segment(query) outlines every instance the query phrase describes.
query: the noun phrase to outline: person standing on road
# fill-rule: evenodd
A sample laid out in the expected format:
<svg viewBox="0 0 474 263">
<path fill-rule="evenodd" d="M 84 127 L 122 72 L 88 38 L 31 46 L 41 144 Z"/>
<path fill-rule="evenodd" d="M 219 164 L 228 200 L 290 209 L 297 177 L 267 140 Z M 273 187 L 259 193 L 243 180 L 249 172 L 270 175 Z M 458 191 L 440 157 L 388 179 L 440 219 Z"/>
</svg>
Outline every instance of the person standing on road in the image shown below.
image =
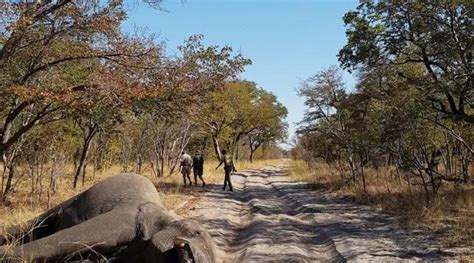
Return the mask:
<svg viewBox="0 0 474 263">
<path fill-rule="evenodd" d="M 231 180 L 231 172 L 237 172 L 234 165 L 232 156 L 231 154 L 227 154 L 225 150 L 222 151 L 222 156 L 221 161 L 217 167 L 216 166 L 216 171 L 223 163 L 224 165 L 225 176 L 223 189 L 225 192 L 226 185 L 229 184 L 229 190 L 232 191 L 233 191 Z"/>
<path fill-rule="evenodd" d="M 195 182 L 196 187 L 197 185 L 197 177 L 199 177 L 202 182 L 202 184 L 203 188 L 206 184 L 204 180 L 203 179 L 203 167 L 204 161 L 203 157 L 200 152 L 197 152 L 195 156 L 193 158 L 193 171 Z"/>
<path fill-rule="evenodd" d="M 193 185 L 192 184 L 190 176 L 192 166 L 193 162 L 192 157 L 188 154 L 183 151 L 181 156 L 180 159 L 180 170 L 183 176 L 184 186 L 186 186 L 186 177 L 189 181 L 189 186 Z"/>
</svg>

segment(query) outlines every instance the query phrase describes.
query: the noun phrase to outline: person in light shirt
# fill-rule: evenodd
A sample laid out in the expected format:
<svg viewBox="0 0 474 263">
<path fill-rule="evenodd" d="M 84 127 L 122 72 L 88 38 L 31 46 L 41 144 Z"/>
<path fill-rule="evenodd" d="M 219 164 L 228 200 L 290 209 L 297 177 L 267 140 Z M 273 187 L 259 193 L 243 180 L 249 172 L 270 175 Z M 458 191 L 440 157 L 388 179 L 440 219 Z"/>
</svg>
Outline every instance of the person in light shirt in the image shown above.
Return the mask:
<svg viewBox="0 0 474 263">
<path fill-rule="evenodd" d="M 180 159 L 180 170 L 183 176 L 184 186 L 186 186 L 186 178 L 187 178 L 189 182 L 189 186 L 193 185 L 192 184 L 190 176 L 191 171 L 193 163 L 192 157 L 188 154 L 183 151 L 181 156 Z"/>
</svg>

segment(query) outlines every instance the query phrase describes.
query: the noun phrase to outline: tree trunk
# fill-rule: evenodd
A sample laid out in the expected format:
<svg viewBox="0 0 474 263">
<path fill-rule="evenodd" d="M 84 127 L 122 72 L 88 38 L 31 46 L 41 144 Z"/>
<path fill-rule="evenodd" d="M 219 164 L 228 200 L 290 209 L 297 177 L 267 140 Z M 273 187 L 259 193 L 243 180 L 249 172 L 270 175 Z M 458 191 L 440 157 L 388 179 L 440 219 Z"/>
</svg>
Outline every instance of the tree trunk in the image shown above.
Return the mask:
<svg viewBox="0 0 474 263">
<path fill-rule="evenodd" d="M 154 141 L 153 144 L 153 149 L 152 156 L 150 156 L 150 161 L 155 177 L 159 177 L 161 176 L 161 172 L 159 168 L 160 166 L 160 153 L 159 146 L 160 148 L 159 142 Z"/>
<path fill-rule="evenodd" d="M 352 175 L 352 179 L 354 182 L 355 184 L 356 180 L 356 169 L 355 164 L 353 159 L 352 154 L 350 154 L 349 159 L 349 163 Z"/>
<path fill-rule="evenodd" d="M 98 124 L 92 124 L 90 125 L 89 125 L 85 134 L 82 150 L 80 157 L 75 174 L 73 184 L 73 186 L 74 190 L 77 186 L 77 183 L 80 175 L 83 174 L 83 179 L 84 181 L 85 173 L 85 164 L 89 151 L 91 144 L 93 138 L 97 132 L 98 128 Z"/>
<path fill-rule="evenodd" d="M 465 183 L 469 183 L 470 182 L 469 165 L 469 159 L 467 157 L 463 156 L 461 158 L 461 167 L 462 173 L 461 173 L 463 178 L 462 178 Z"/>
<path fill-rule="evenodd" d="M 8 194 L 12 191 L 13 191 L 14 186 L 13 185 L 13 178 L 15 174 L 15 165 L 13 161 L 9 163 L 8 168 L 8 172 L 7 181 L 5 185 L 5 188 L 3 192 L 3 199 L 5 199 Z"/>
<path fill-rule="evenodd" d="M 392 158 L 393 160 L 393 154 L 391 153 L 388 154 L 387 162 L 387 166 L 391 166 L 393 162 Z"/>
<path fill-rule="evenodd" d="M 86 172 L 88 163 L 87 160 L 87 156 L 86 159 L 85 159 L 82 171 L 82 186 L 84 186 L 85 182 Z"/>
<path fill-rule="evenodd" d="M 429 206 L 430 204 L 430 192 L 426 181 L 423 175 L 423 173 L 420 169 L 418 172 L 420 177 L 422 181 L 422 183 L 425 193 L 426 205 Z"/>
<path fill-rule="evenodd" d="M 82 149 L 81 155 L 76 169 L 73 184 L 73 185 L 74 190 L 77 186 L 78 179 L 80 175 L 81 175 L 85 165 L 85 161 L 87 157 L 90 144 L 88 140 L 85 140 L 83 144 Z"/>
<path fill-rule="evenodd" d="M 160 162 L 159 175 L 161 178 L 164 174 L 165 163 L 165 159 L 163 155 L 160 156 Z"/>
<path fill-rule="evenodd" d="M 3 161 L 4 169 L 2 177 L 2 189 L 0 189 L 0 191 L 2 194 L 2 199 L 5 200 L 5 199 L 8 194 L 8 193 L 12 191 L 14 187 L 13 183 L 13 179 L 15 172 L 16 161 L 19 156 L 18 157 L 19 148 L 18 146 L 14 146 L 12 150 L 8 155 L 6 154 L 3 155 Z M 3 185 L 3 180 L 6 180 L 5 185 Z"/>
<path fill-rule="evenodd" d="M 221 148 L 220 150 L 219 142 L 217 136 L 218 135 L 213 134 L 212 137 L 213 145 L 215 152 L 216 155 L 219 161 L 222 159 Z"/>
<path fill-rule="evenodd" d="M 339 154 L 338 156 L 338 169 L 340 174 L 341 180 L 342 181 L 346 180 L 345 179 L 345 176 L 344 167 L 341 161 L 341 158 Z"/>
<path fill-rule="evenodd" d="M 362 154 L 359 155 L 360 161 L 360 170 L 363 186 L 364 193 L 367 193 L 366 184 L 365 167 L 366 166 L 368 162 L 366 156 L 365 156 Z"/>
<path fill-rule="evenodd" d="M 361 174 L 363 185 L 363 189 L 364 193 L 367 193 L 366 184 L 366 179 L 364 169 L 364 165 L 361 165 Z"/>
<path fill-rule="evenodd" d="M 250 162 L 253 162 L 253 158 L 256 151 L 261 145 L 261 143 L 259 143 L 254 140 L 253 141 L 250 135 L 249 138 L 249 144 L 250 152 L 250 156 L 249 158 Z"/>
<path fill-rule="evenodd" d="M 444 133 L 445 141 L 445 152 L 443 156 L 445 167 L 445 176 L 449 178 L 452 174 L 452 153 L 450 149 L 450 146 L 448 134 L 447 132 Z"/>
<path fill-rule="evenodd" d="M 103 133 L 100 133 L 98 137 L 97 148 L 97 150 L 95 155 L 95 159 L 94 170 L 101 171 L 102 171 L 103 167 L 104 157 L 104 152 L 107 146 L 104 140 L 105 140 Z"/>
<path fill-rule="evenodd" d="M 12 164 L 8 169 L 8 174 L 6 183 L 5 188 L 3 192 L 3 198 L 5 198 L 12 189 L 12 185 L 14 174 L 14 168 Z"/>
<path fill-rule="evenodd" d="M 37 174 L 35 172 L 36 154 L 37 153 L 33 152 L 34 155 L 33 160 L 29 160 L 29 164 L 28 164 L 30 169 L 31 193 L 32 194 L 36 193 L 35 192 L 35 185 L 36 179 L 35 179 Z"/>
<path fill-rule="evenodd" d="M 138 154 L 137 159 L 137 173 L 140 174 L 141 174 L 143 162 L 143 159 L 141 154 Z"/>
<path fill-rule="evenodd" d="M 50 180 L 49 189 L 54 193 L 56 193 L 58 183 L 57 180 L 58 173 L 57 168 L 57 164 L 59 160 L 58 160 L 56 156 L 53 156 L 52 160 L 52 164 L 50 176 Z"/>
<path fill-rule="evenodd" d="M 159 176 L 164 176 L 165 163 L 167 158 L 170 158 L 170 156 L 166 156 L 167 154 L 166 147 L 167 149 L 168 139 L 168 131 L 166 128 L 163 136 L 162 141 L 160 152 L 160 171 Z"/>
<path fill-rule="evenodd" d="M 3 191 L 5 184 L 7 170 L 6 161 L 6 155 L 2 156 L 2 174 L 0 190 L 0 202 L 3 198 Z"/>
</svg>

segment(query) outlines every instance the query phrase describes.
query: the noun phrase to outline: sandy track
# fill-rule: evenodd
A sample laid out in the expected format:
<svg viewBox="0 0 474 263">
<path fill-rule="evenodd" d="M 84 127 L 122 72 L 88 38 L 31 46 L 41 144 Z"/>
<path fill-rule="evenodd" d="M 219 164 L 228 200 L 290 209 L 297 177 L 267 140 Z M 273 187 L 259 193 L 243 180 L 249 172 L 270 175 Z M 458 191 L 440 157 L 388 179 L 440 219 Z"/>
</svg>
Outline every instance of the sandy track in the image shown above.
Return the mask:
<svg viewBox="0 0 474 263">
<path fill-rule="evenodd" d="M 237 173 L 233 175 L 234 192 L 223 192 L 220 186 L 214 185 L 204 197 L 193 208 L 188 215 L 201 222 L 214 238 L 218 247 L 218 257 L 223 262 L 301 262 L 388 261 L 444 261 L 452 259 L 455 254 L 453 251 L 444 251 L 436 246 L 436 242 L 421 234 L 409 233 L 400 229 L 392 218 L 376 212 L 369 207 L 356 205 L 344 199 L 307 188 L 304 183 L 293 182 L 288 178 L 284 167 L 268 167 L 268 168 Z"/>
</svg>

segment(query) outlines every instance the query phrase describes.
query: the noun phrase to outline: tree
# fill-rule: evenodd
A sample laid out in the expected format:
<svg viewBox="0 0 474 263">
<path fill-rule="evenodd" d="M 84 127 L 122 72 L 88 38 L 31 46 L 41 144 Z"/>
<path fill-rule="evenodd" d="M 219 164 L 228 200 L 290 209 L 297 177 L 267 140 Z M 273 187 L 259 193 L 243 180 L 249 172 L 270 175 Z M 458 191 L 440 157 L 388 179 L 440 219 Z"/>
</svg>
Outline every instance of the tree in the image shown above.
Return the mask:
<svg viewBox="0 0 474 263">
<path fill-rule="evenodd" d="M 413 82 L 412 79 L 419 79 L 425 74 L 424 66 L 418 63 L 407 63 L 400 65 L 379 65 L 375 67 L 368 67 L 361 70 L 356 88 L 353 93 L 346 93 L 341 78 L 341 71 L 333 67 L 322 71 L 305 81 L 300 88 L 299 94 L 305 97 L 307 109 L 303 120 L 300 125 L 297 147 L 306 162 L 311 163 L 323 160 L 329 164 L 337 163 L 343 182 L 345 178 L 345 163 L 347 163 L 351 173 L 351 181 L 356 182 L 360 177 L 364 191 L 367 191 L 366 167 L 370 166 L 376 169 L 384 165 L 395 166 L 399 175 L 403 172 L 409 185 L 419 185 L 424 191 L 427 206 L 435 198 L 443 182 L 466 182 L 469 177 L 469 169 L 464 168 L 472 159 L 472 131 L 467 131 L 471 124 L 450 119 L 443 118 L 443 114 L 433 109 L 423 97 L 423 85 L 429 85 L 429 79 L 424 82 Z M 444 169 L 437 169 L 440 164 L 444 164 Z M 457 170 L 450 167 L 459 167 Z"/>
<path fill-rule="evenodd" d="M 284 122 L 287 112 L 286 108 L 280 103 L 276 99 L 274 95 L 262 89 L 257 88 L 255 83 L 247 81 L 236 81 L 226 83 L 223 89 L 212 94 L 210 101 L 207 106 L 202 108 L 199 114 L 202 123 L 206 125 L 210 132 L 213 142 L 214 150 L 218 160 L 222 157 L 220 151 L 221 143 L 234 154 L 239 142 L 245 137 L 249 138 L 253 142 L 249 146 L 256 150 L 262 143 L 266 142 L 275 141 L 285 136 L 286 130 L 286 125 Z"/>
<path fill-rule="evenodd" d="M 250 152 L 249 158 L 250 162 L 253 162 L 255 152 L 263 145 L 269 143 L 283 141 L 287 136 L 287 125 L 285 121 L 288 111 L 279 101 L 278 103 L 276 96 L 265 90 L 259 89 L 256 97 L 253 101 L 254 107 L 253 112 L 259 114 L 252 114 L 248 129 L 245 132 L 248 139 L 248 144 Z"/>
<path fill-rule="evenodd" d="M 76 188 L 79 177 L 82 175 L 82 184 L 84 184 L 86 173 L 87 160 L 92 142 L 96 135 L 100 132 L 108 132 L 114 129 L 122 120 L 122 115 L 127 109 L 126 105 L 115 104 L 111 103 L 103 103 L 107 100 L 103 100 L 88 108 L 84 108 L 75 112 L 73 116 L 75 123 L 81 130 L 82 145 L 78 151 L 79 155 L 78 157 L 76 170 L 74 175 L 73 188 Z"/>
<path fill-rule="evenodd" d="M 193 134 L 189 131 L 191 127 L 195 127 L 200 120 L 196 113 L 209 104 L 208 97 L 222 89 L 226 82 L 235 79 L 251 61 L 240 54 L 234 54 L 230 47 L 206 46 L 202 44 L 203 35 L 196 35 L 190 37 L 183 45 L 179 47 L 180 53 L 177 57 L 164 60 L 162 69 L 151 77 L 151 84 L 161 87 L 158 93 L 141 98 L 134 103 L 134 110 L 139 118 L 143 118 L 148 125 L 155 126 L 150 135 L 155 145 L 154 149 L 149 152 L 154 152 L 153 157 L 156 161 L 152 163 L 158 176 L 162 176 L 165 163 L 171 164 L 171 172 L 173 172 L 181 152 L 187 145 Z"/>
<path fill-rule="evenodd" d="M 306 97 L 305 104 L 307 108 L 303 121 L 299 124 L 302 125 L 298 132 L 303 134 L 308 133 L 321 140 L 316 145 L 310 144 L 318 150 L 316 156 L 320 157 L 324 156 L 324 160 L 331 161 L 335 157 L 339 162 L 343 159 L 347 158 L 352 174 L 352 179 L 355 183 L 358 173 L 361 177 L 365 191 L 365 182 L 364 167 L 367 163 L 367 157 L 369 141 L 367 137 L 368 126 L 365 120 L 367 115 L 368 102 L 364 97 L 357 94 L 347 94 L 342 79 L 342 74 L 341 70 L 334 66 L 332 66 L 317 73 L 304 82 L 299 89 L 299 95 Z M 321 143 L 328 140 L 330 137 L 332 143 Z M 318 147 L 318 144 L 323 144 L 322 148 Z M 357 131 L 364 131 L 363 135 Z M 332 153 L 328 151 L 337 151 Z"/>
<path fill-rule="evenodd" d="M 133 93 L 129 88 L 133 86 L 141 86 L 142 82 L 136 79 L 123 79 L 107 77 L 110 72 L 115 73 L 124 69 L 142 69 L 153 68 L 159 60 L 159 48 L 149 39 L 132 38 L 120 33 L 120 24 L 126 17 L 121 1 L 111 1 L 107 2 L 60 0 L 31 2 L 25 1 L 2 3 L 2 25 L 0 33 L 0 74 L 2 107 L 0 109 L 0 155 L 2 155 L 24 135 L 37 126 L 57 121 L 64 118 L 64 112 L 72 105 L 93 103 L 94 94 L 108 92 L 119 97 L 123 95 L 128 96 Z M 118 89 L 111 82 L 122 85 Z"/>
<path fill-rule="evenodd" d="M 474 124 L 474 96 L 472 63 L 473 65 L 473 48 L 472 33 L 474 29 L 472 18 L 473 6 L 472 1 L 431 1 L 427 2 L 405 1 L 376 1 L 371 0 L 362 2 L 355 11 L 351 11 L 344 15 L 344 21 L 346 26 L 347 43 L 339 53 L 339 59 L 343 67 L 351 69 L 362 67 L 375 67 L 388 64 L 399 65 L 410 63 L 416 63 L 424 66 L 425 74 L 415 79 L 411 79 L 406 76 L 411 82 L 429 82 L 418 87 L 421 91 L 420 95 L 431 104 L 432 108 L 453 120 Z M 396 72 L 402 76 L 403 72 Z"/>
</svg>

